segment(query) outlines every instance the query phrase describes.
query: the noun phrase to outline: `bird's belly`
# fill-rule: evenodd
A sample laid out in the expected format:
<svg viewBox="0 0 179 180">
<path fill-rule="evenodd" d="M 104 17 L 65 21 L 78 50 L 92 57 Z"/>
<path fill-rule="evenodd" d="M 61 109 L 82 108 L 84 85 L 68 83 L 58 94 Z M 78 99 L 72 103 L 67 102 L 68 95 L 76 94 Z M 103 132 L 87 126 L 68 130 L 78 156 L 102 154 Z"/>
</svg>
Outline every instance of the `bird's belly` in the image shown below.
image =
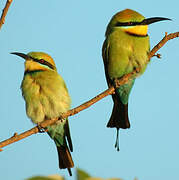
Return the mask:
<svg viewBox="0 0 179 180">
<path fill-rule="evenodd" d="M 23 83 L 22 90 L 23 96 L 25 100 L 26 104 L 26 110 L 27 116 L 31 119 L 33 123 L 39 123 L 45 120 L 46 119 L 50 119 L 58 117 L 63 113 L 67 111 L 68 110 L 70 105 L 69 98 L 68 94 L 64 92 L 65 93 L 60 93 L 60 91 L 58 90 L 51 89 L 51 86 L 47 87 L 47 86 L 44 87 L 39 84 L 33 82 L 31 83 L 24 81 Z"/>
<path fill-rule="evenodd" d="M 117 77 L 119 78 L 126 74 L 130 73 L 136 68 L 140 68 L 140 72 L 139 75 L 143 73 L 148 63 L 149 40 L 148 36 L 144 37 L 131 36 L 121 31 L 114 31 L 110 36 L 108 42 L 109 42 L 108 61 L 108 73 L 110 78 L 114 78 Z"/>
<path fill-rule="evenodd" d="M 108 70 L 109 76 L 110 78 L 114 78 L 118 77 L 119 78 L 126 74 L 131 73 L 134 69 L 139 68 L 140 70 L 139 76 L 140 75 L 145 71 L 145 70 L 148 63 L 148 59 L 147 50 L 141 51 L 136 51 L 134 47 L 129 46 L 126 48 L 119 46 L 114 47 L 116 48 L 111 49 L 111 53 L 110 51 L 111 56 L 109 58 Z"/>
</svg>

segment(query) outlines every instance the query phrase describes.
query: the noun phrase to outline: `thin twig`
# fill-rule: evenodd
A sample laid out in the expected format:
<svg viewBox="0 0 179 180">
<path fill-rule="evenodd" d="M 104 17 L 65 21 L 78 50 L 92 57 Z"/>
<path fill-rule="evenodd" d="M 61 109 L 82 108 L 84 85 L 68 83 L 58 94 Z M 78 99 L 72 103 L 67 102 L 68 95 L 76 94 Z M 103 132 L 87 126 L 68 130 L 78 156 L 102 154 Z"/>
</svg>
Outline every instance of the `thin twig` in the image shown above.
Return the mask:
<svg viewBox="0 0 179 180">
<path fill-rule="evenodd" d="M 5 18 L 7 14 L 9 8 L 13 0 L 7 0 L 6 4 L 2 12 L 2 14 L 0 20 L 0 30 L 2 26 L 5 22 Z"/>
<path fill-rule="evenodd" d="M 61 117 L 52 119 L 51 120 L 47 120 L 39 124 L 40 126 L 44 128 L 54 123 L 60 119 L 66 118 L 70 116 L 74 115 L 85 109 L 89 107 L 103 98 L 114 93 L 114 87 L 112 87 L 108 89 L 90 100 L 75 108 L 70 110 L 67 112 L 62 114 Z M 37 126 L 33 128 L 18 135 L 16 132 L 12 137 L 1 142 L 0 143 L 0 148 L 4 147 L 15 142 L 34 134 L 38 133 L 39 131 L 38 127 Z M 169 34 L 170 35 L 165 34 L 165 37 L 153 48 L 149 54 L 149 61 L 151 57 L 155 56 L 155 53 L 169 40 L 174 38 L 179 37 L 179 32 L 175 32 L 177 33 L 173 33 Z M 126 75 L 121 78 L 118 82 L 118 86 L 119 86 L 126 83 L 130 78 L 132 76 L 133 76 L 138 73 L 138 69 L 135 69 L 133 72 Z M 1 149 L 0 149 L 1 152 L 3 150 Z"/>
<path fill-rule="evenodd" d="M 154 55 L 155 57 L 155 54 L 160 48 L 164 46 L 167 41 L 173 39 L 177 37 L 179 37 L 179 32 L 174 32 L 176 33 L 172 33 L 168 35 L 167 34 L 166 32 L 165 35 L 163 39 L 155 46 L 154 47 L 151 51 L 149 55 L 149 59 L 153 57 Z"/>
</svg>

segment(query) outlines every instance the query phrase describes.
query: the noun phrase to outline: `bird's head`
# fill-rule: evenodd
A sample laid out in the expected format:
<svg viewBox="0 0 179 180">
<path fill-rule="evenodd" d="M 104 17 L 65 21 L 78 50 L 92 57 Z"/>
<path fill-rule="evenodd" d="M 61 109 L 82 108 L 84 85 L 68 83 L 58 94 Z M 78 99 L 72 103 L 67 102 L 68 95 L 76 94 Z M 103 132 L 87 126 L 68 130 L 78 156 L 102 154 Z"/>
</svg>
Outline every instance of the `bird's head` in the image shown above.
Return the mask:
<svg viewBox="0 0 179 180">
<path fill-rule="evenodd" d="M 55 63 L 51 56 L 50 56 L 47 54 L 43 52 L 31 52 L 27 54 L 16 52 L 14 52 L 10 53 L 21 57 L 24 59 L 25 59 L 25 71 L 29 71 L 44 70 L 55 70 L 56 72 L 56 68 Z"/>
<path fill-rule="evenodd" d="M 108 36 L 114 29 L 115 28 L 119 28 L 125 32 L 129 33 L 130 34 L 142 36 L 146 36 L 147 35 L 148 25 L 159 21 L 168 20 L 172 20 L 168 18 L 159 17 L 147 18 L 147 20 L 144 16 L 137 12 L 133 10 L 129 9 L 125 9 L 125 10 L 119 12 L 113 16 L 109 24 L 108 24 L 106 32 L 106 36 Z"/>
</svg>

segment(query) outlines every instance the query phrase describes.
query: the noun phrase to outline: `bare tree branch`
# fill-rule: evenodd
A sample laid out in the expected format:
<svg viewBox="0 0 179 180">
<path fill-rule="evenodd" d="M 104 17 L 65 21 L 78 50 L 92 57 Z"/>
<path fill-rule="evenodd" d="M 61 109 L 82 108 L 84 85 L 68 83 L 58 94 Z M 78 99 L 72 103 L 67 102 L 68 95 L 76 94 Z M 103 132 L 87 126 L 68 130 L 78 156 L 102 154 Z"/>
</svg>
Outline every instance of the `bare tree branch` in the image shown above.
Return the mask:
<svg viewBox="0 0 179 180">
<path fill-rule="evenodd" d="M 61 119 L 66 118 L 70 116 L 72 116 L 89 107 L 103 98 L 114 93 L 114 87 L 111 87 L 95 97 L 79 106 L 66 112 L 61 115 L 61 117 L 52 119 L 51 120 L 47 120 L 39 124 L 42 128 L 44 128 L 52 124 Z M 38 127 L 37 126 L 33 128 L 18 135 L 16 132 L 12 137 L 1 142 L 0 143 L 0 148 L 4 147 L 15 142 L 34 134 L 38 133 L 39 131 Z M 172 33 L 168 35 L 166 33 L 164 38 L 150 51 L 149 55 L 149 59 L 154 56 L 159 56 L 154 54 L 169 40 L 174 38 L 179 37 L 179 32 L 175 32 L 177 33 Z M 131 77 L 132 76 L 136 75 L 139 71 L 139 69 L 135 69 L 133 72 L 126 75 L 121 78 L 118 82 L 118 86 L 125 84 Z M 1 152 L 3 150 L 1 149 L 0 149 Z"/>
<path fill-rule="evenodd" d="M 149 55 L 149 59 L 153 57 L 154 55 L 155 57 L 155 54 L 160 48 L 164 46 L 167 41 L 173 39 L 177 37 L 179 37 L 179 32 L 172 33 L 168 35 L 166 31 L 164 38 L 155 46 L 154 47 L 151 51 Z M 156 56 L 158 56 L 157 54 Z"/>
<path fill-rule="evenodd" d="M 9 8 L 13 0 L 7 0 L 6 4 L 2 12 L 2 14 L 0 20 L 0 30 L 2 26 L 5 22 L 5 18 L 7 14 Z"/>
</svg>

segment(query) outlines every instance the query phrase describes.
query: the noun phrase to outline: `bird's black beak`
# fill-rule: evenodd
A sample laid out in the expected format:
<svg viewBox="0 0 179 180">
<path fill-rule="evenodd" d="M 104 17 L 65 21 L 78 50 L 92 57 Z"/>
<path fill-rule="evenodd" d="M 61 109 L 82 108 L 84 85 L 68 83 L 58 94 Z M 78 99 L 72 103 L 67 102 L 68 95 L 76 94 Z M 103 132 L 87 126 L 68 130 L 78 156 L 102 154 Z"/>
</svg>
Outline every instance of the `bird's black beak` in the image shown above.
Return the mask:
<svg viewBox="0 0 179 180">
<path fill-rule="evenodd" d="M 21 57 L 26 60 L 29 59 L 29 56 L 23 53 L 16 52 L 13 52 L 9 54 L 13 54 Z"/>
<path fill-rule="evenodd" d="M 147 25 L 157 22 L 166 20 L 170 20 L 172 19 L 161 17 L 154 17 L 152 18 L 148 18 L 143 20 L 140 24 L 141 25 Z"/>
</svg>

